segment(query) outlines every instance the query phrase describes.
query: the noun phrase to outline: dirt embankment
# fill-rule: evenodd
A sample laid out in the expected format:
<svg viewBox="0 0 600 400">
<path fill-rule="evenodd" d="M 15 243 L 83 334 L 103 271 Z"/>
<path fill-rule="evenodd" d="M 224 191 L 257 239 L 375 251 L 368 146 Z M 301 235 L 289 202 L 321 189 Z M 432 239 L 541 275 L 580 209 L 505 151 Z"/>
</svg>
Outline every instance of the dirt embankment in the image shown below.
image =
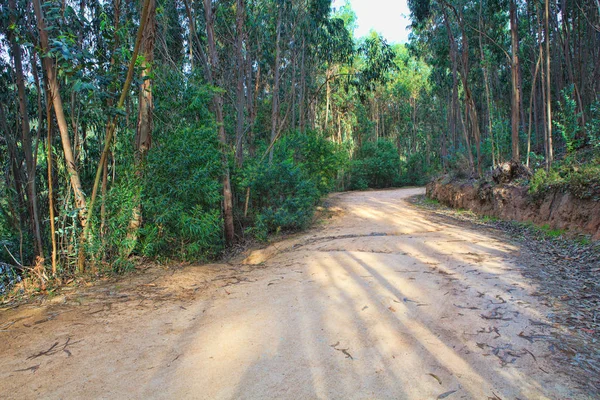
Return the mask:
<svg viewBox="0 0 600 400">
<path fill-rule="evenodd" d="M 539 225 L 547 224 L 554 229 L 560 229 L 591 234 L 594 240 L 600 240 L 600 202 L 578 198 L 568 191 L 552 190 L 535 197 L 529 195 L 527 187 L 507 184 L 494 185 L 487 183 L 481 184 L 457 180 L 449 182 L 445 176 L 428 183 L 426 192 L 428 197 L 455 208 L 467 209 L 482 215 L 523 222 L 532 222 Z"/>
</svg>

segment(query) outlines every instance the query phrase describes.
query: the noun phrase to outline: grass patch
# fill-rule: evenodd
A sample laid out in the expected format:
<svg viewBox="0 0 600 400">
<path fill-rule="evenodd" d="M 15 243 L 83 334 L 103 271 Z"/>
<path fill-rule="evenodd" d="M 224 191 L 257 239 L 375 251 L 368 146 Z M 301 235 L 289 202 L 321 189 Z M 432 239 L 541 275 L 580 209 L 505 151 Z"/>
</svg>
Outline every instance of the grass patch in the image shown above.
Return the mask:
<svg viewBox="0 0 600 400">
<path fill-rule="evenodd" d="M 581 236 L 576 239 L 577 243 L 578 243 L 583 246 L 589 246 L 592 242 L 590 237 L 588 236 Z"/>
<path fill-rule="evenodd" d="M 600 200 L 600 155 L 595 152 L 590 152 L 586 153 L 576 154 L 570 155 L 553 165 L 549 172 L 541 168 L 536 170 L 529 183 L 529 193 L 535 197 L 540 197 L 550 189 L 567 190 L 577 197 L 583 199 Z"/>
<path fill-rule="evenodd" d="M 548 224 L 545 224 L 536 228 L 540 230 L 540 231 L 544 233 L 546 236 L 555 238 L 561 236 L 566 233 L 566 230 L 562 229 L 555 229 L 551 228 Z"/>
<path fill-rule="evenodd" d="M 485 223 L 490 223 L 499 221 L 499 218 L 493 216 L 489 216 L 485 215 L 485 216 L 480 217 L 480 220 Z"/>
<path fill-rule="evenodd" d="M 430 205 L 439 205 L 440 203 L 437 199 L 427 198 L 429 197 L 424 197 L 423 202 L 423 204 Z"/>
</svg>

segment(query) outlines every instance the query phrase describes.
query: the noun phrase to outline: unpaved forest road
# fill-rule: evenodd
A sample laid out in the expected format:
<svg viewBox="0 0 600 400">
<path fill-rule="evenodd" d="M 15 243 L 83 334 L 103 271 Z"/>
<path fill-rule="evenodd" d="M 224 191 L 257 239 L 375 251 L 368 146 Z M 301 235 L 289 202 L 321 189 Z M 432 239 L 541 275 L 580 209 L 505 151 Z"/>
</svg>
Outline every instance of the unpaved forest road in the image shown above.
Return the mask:
<svg viewBox="0 0 600 400">
<path fill-rule="evenodd" d="M 422 188 L 337 194 L 328 200 L 339 215 L 324 225 L 251 254 L 242 264 L 196 266 L 160 275 L 154 282 L 146 280 L 150 273 L 120 284 L 100 286 L 95 297 L 84 293 L 70 295 L 48 309 L 25 307 L 0 313 L 0 398 L 110 398 L 228 399 L 232 398 L 325 399 L 497 399 L 586 398 L 566 375 L 559 373 L 549 357 L 551 350 L 544 338 L 549 332 L 547 310 L 515 266 L 518 248 L 491 237 L 491 233 L 429 218 L 428 213 L 405 202 L 404 198 L 423 193 Z"/>
</svg>

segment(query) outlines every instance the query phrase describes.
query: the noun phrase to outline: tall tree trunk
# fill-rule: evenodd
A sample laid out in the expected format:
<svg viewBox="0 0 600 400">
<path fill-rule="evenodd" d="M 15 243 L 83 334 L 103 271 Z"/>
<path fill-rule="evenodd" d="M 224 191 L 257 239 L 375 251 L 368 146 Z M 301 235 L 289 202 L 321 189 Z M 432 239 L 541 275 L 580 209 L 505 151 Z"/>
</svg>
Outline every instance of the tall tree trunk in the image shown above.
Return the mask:
<svg viewBox="0 0 600 400">
<path fill-rule="evenodd" d="M 274 72 L 274 79 L 272 97 L 271 127 L 271 132 L 270 139 L 272 144 L 276 140 L 277 128 L 278 124 L 279 104 L 280 69 L 281 57 L 281 50 L 280 46 L 281 36 L 282 8 L 284 6 L 278 6 L 279 8 L 277 20 L 276 37 Z M 272 162 L 273 156 L 273 148 L 271 148 L 269 155 L 269 162 Z"/>
<path fill-rule="evenodd" d="M 51 247 L 52 245 L 51 258 L 52 274 L 56 277 L 57 269 L 57 250 L 54 209 L 53 184 L 53 176 L 52 171 L 53 167 L 52 146 L 52 121 L 50 104 L 48 101 L 46 105 L 47 129 L 47 164 L 48 186 L 49 215 L 50 225 Z"/>
<path fill-rule="evenodd" d="M 83 191 L 79 174 L 75 161 L 68 131 L 68 127 L 64 112 L 60 89 L 53 60 L 46 55 L 49 48 L 49 44 L 48 29 L 43 14 L 40 0 L 33 0 L 34 11 L 36 16 L 40 40 L 41 49 L 44 56 L 42 60 L 48 83 L 48 86 L 61 138 L 65 161 L 75 199 L 75 206 L 79 209 L 80 221 L 83 228 L 87 225 L 86 208 L 86 199 Z"/>
<path fill-rule="evenodd" d="M 457 133 L 458 103 L 458 73 L 457 50 L 456 42 L 453 34 L 447 12 L 443 8 L 444 20 L 449 40 L 449 47 L 451 59 L 453 84 L 450 117 L 449 121 L 450 123 L 450 133 L 456 147 L 457 144 Z M 472 168 L 472 162 L 469 149 L 469 160 Z"/>
<path fill-rule="evenodd" d="M 223 175 L 222 179 L 223 189 L 223 205 L 224 229 L 226 244 L 230 245 L 234 242 L 235 235 L 233 217 L 233 198 L 231 188 L 229 167 L 227 157 L 227 147 L 228 147 L 223 115 L 223 99 L 221 93 L 215 93 L 213 97 L 213 102 L 216 120 L 218 127 L 218 135 L 221 146 L 222 155 Z M 208 79 L 213 86 L 217 80 L 215 76 L 218 70 L 219 62 L 214 33 L 214 17 L 211 0 L 203 0 L 204 4 L 204 11 L 206 22 L 207 41 L 209 50 L 210 65 Z"/>
<path fill-rule="evenodd" d="M 244 28 L 244 18 L 245 0 L 236 0 L 236 52 L 237 82 L 236 95 L 237 105 L 236 128 L 236 140 L 235 153 L 236 163 L 239 168 L 243 165 L 243 144 L 244 116 L 244 102 L 245 98 L 244 83 L 244 76 L 245 74 L 243 50 Z"/>
<path fill-rule="evenodd" d="M 331 91 L 330 86 L 331 70 L 328 65 L 326 72 L 326 102 L 325 113 L 324 126 L 323 130 L 326 132 L 328 130 L 329 126 L 329 117 L 330 103 Z"/>
<path fill-rule="evenodd" d="M 139 104 L 135 142 L 135 149 L 139 162 L 143 162 L 148 150 L 151 146 L 153 125 L 153 111 L 152 74 L 152 66 L 154 59 L 154 52 L 156 32 L 156 22 L 155 15 L 156 5 L 155 0 L 150 0 L 146 21 L 142 38 L 141 51 L 143 56 L 141 64 L 141 82 L 139 92 Z"/>
<path fill-rule="evenodd" d="M 535 66 L 535 70 L 533 74 L 533 78 L 531 92 L 530 96 L 529 113 L 528 134 L 527 147 L 526 164 L 529 168 L 530 161 L 531 143 L 532 117 L 533 105 L 536 89 L 536 84 L 540 63 L 542 56 L 542 49 L 540 44 L 539 51 L 539 55 Z"/>
<path fill-rule="evenodd" d="M 299 124 L 300 130 L 303 134 L 305 131 L 305 109 L 306 87 L 306 80 L 305 57 L 305 51 L 306 53 L 305 44 L 305 38 L 303 35 L 302 42 L 301 69 L 300 76 L 300 84 L 299 107 Z"/>
<path fill-rule="evenodd" d="M 510 0 L 510 17 L 511 37 L 512 51 L 511 74 L 512 91 L 511 110 L 511 129 L 512 133 L 511 137 L 512 143 L 512 161 L 516 162 L 520 162 L 519 147 L 519 109 L 520 101 L 519 78 L 519 62 L 518 49 L 519 45 L 517 20 L 516 11 L 516 4 L 515 0 Z"/>
<path fill-rule="evenodd" d="M 190 34 L 190 54 L 197 54 L 193 52 L 194 44 L 195 42 L 196 44 L 197 53 L 199 57 L 206 76 L 208 77 L 210 73 L 209 67 L 209 61 L 203 47 L 197 34 L 195 21 L 192 12 L 191 5 L 189 4 L 189 0 L 183 0 L 185 6 L 186 12 L 188 19 L 188 27 Z"/>
<path fill-rule="evenodd" d="M 27 97 L 25 92 L 25 88 L 22 63 L 21 49 L 16 40 L 13 30 L 9 30 L 9 38 L 15 67 L 17 87 L 19 100 L 19 111 L 21 119 L 22 141 L 22 146 L 25 158 L 26 172 L 26 182 L 27 194 L 31 219 L 31 230 L 34 240 L 36 256 L 43 257 L 42 239 L 41 237 L 38 206 L 37 201 L 36 178 L 36 160 L 33 153 L 32 142 L 28 112 Z M 15 0 L 9 0 L 10 18 L 10 24 L 16 27 L 16 18 L 17 12 Z"/>
<path fill-rule="evenodd" d="M 547 151 L 546 164 L 546 168 L 549 169 L 553 162 L 552 126 L 551 86 L 551 77 L 550 73 L 551 68 L 550 61 L 550 44 L 549 21 L 549 4 L 550 0 L 545 0 L 544 20 L 545 32 L 545 41 L 546 55 L 545 53 L 546 63 L 546 105 L 546 145 Z"/>
<path fill-rule="evenodd" d="M 257 117 L 259 94 L 261 87 L 261 70 L 260 63 L 257 64 L 256 76 L 254 80 L 253 94 L 248 96 L 248 107 L 250 120 L 249 121 L 248 144 L 249 155 L 252 159 L 256 154 L 255 142 L 255 137 L 254 132 L 256 119 Z M 247 75 L 248 89 L 252 88 L 252 82 L 253 60 L 248 53 L 247 66 L 248 71 Z M 260 42 L 258 45 L 258 52 L 260 55 Z"/>
<path fill-rule="evenodd" d="M 477 173 L 481 176 L 480 131 L 476 108 L 468 82 L 469 73 L 470 69 L 469 64 L 469 56 L 468 37 L 465 30 L 465 25 L 463 15 L 452 5 L 445 1 L 442 2 L 452 10 L 458 22 L 462 36 L 462 71 L 461 75 L 465 97 L 465 117 L 461 122 L 463 127 L 469 162 L 473 174 L 475 174 L 475 166 L 472 155 L 469 137 L 469 131 L 471 132 L 476 142 L 477 160 Z M 453 49 L 456 57 L 456 42 L 450 28 L 447 13 L 444 8 L 444 18 L 450 40 L 450 45 Z"/>
<path fill-rule="evenodd" d="M 155 19 L 156 5 L 155 0 L 150 0 L 143 32 L 141 44 L 141 51 L 143 56 L 141 64 L 141 82 L 139 90 L 139 103 L 135 141 L 135 152 L 136 174 L 141 182 L 144 172 L 144 163 L 147 153 L 151 146 L 152 141 L 153 121 L 153 95 L 152 68 L 154 60 L 154 53 L 156 33 L 156 17 Z M 142 222 L 142 214 L 140 193 L 137 192 L 131 218 L 128 229 L 128 253 L 133 252 L 137 239 L 137 234 Z"/>
<path fill-rule="evenodd" d="M 480 2 L 478 23 L 479 21 L 479 42 L 481 62 L 482 70 L 483 74 L 486 99 L 488 134 L 490 135 L 492 158 L 492 166 L 495 167 L 496 165 L 495 148 L 495 144 L 493 132 L 492 109 L 492 105 L 490 93 L 488 72 L 488 68 L 483 45 L 482 37 L 483 25 L 482 10 L 482 6 L 483 2 Z"/>
<path fill-rule="evenodd" d="M 25 198 L 23 192 L 23 184 L 26 180 L 23 171 L 21 167 L 22 163 L 19 157 L 16 146 L 6 122 L 7 122 L 4 110 L 4 104 L 0 102 L 0 127 L 5 133 L 6 142 L 9 156 L 10 164 L 14 185 L 14 189 L 17 199 L 17 209 L 14 209 L 9 202 L 9 207 L 13 208 L 12 213 L 11 223 L 14 229 L 18 230 L 21 244 L 23 241 L 22 225 L 26 218 L 24 211 L 26 207 L 25 203 Z M 7 188 L 11 186 L 9 175 L 7 173 L 5 176 Z M 22 244 L 20 247 L 20 259 L 23 263 L 23 257 Z"/>
<path fill-rule="evenodd" d="M 293 132 L 296 128 L 296 103 L 297 101 L 296 90 L 297 66 L 297 54 L 295 50 L 292 55 L 292 67 L 291 90 L 291 114 L 292 112 L 291 119 L 290 128 Z"/>
</svg>

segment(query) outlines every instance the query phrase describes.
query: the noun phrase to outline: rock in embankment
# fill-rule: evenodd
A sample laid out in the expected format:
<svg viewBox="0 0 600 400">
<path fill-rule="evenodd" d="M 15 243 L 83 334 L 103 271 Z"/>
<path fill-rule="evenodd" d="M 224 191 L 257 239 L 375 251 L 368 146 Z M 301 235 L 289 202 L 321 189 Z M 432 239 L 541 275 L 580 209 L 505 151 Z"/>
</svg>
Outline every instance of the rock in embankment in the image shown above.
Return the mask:
<svg viewBox="0 0 600 400">
<path fill-rule="evenodd" d="M 427 196 L 453 208 L 467 209 L 481 215 L 522 222 L 532 222 L 538 225 L 543 225 L 547 224 L 554 229 L 560 229 L 591 234 L 594 240 L 600 240 L 600 202 L 590 199 L 582 199 L 575 196 L 570 192 L 558 189 L 552 189 L 535 197 L 531 196 L 528 192 L 528 187 L 501 183 L 496 185 L 470 181 L 450 180 L 446 177 L 441 177 L 429 183 L 426 190 Z"/>
</svg>

